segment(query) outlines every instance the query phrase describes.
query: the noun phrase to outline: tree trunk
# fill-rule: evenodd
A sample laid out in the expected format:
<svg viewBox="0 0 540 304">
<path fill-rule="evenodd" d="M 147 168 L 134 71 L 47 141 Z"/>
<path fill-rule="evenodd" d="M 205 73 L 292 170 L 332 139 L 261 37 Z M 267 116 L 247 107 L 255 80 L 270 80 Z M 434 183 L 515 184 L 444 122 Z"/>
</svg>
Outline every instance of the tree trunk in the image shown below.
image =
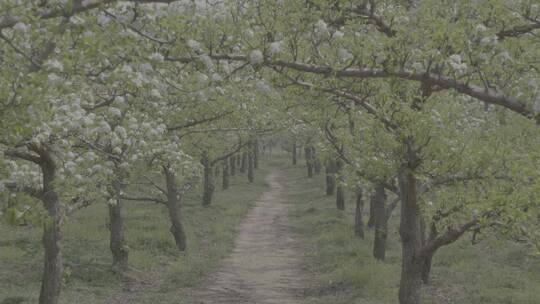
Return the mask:
<svg viewBox="0 0 540 304">
<path fill-rule="evenodd" d="M 212 202 L 213 195 L 215 187 L 214 185 L 212 167 L 207 152 L 204 152 L 201 162 L 203 166 L 203 189 L 202 206 L 209 206 Z"/>
<path fill-rule="evenodd" d="M 343 181 L 342 169 L 343 165 L 342 160 L 338 159 L 336 162 L 336 173 L 338 177 L 337 187 L 336 192 L 336 206 L 338 210 L 345 210 L 345 191 L 343 185 L 344 179 Z"/>
<path fill-rule="evenodd" d="M 248 179 L 249 183 L 253 183 L 254 181 L 254 152 L 253 150 L 249 152 L 248 159 Z"/>
<path fill-rule="evenodd" d="M 43 174 L 43 190 L 42 201 L 49 217 L 43 226 L 43 234 L 42 241 L 44 248 L 44 265 L 39 300 L 39 304 L 58 304 L 61 289 L 63 269 L 61 248 L 60 243 L 62 239 L 63 214 L 61 211 L 61 205 L 53 184 L 55 177 L 56 167 L 48 152 L 41 166 Z"/>
<path fill-rule="evenodd" d="M 321 163 L 319 158 L 316 154 L 314 146 L 313 149 L 313 155 L 314 171 L 315 175 L 320 175 L 321 171 Z"/>
<path fill-rule="evenodd" d="M 110 196 L 114 198 L 114 204 L 108 204 L 109 212 L 110 245 L 110 248 L 113 259 L 113 267 L 120 271 L 125 271 L 128 267 L 128 258 L 129 254 L 126 244 L 125 246 L 124 230 L 124 226 L 122 214 L 122 205 L 123 203 L 121 197 L 124 187 L 121 178 L 117 176 L 117 180 L 113 181 L 113 188 Z"/>
<path fill-rule="evenodd" d="M 373 228 L 375 225 L 375 220 L 376 202 L 376 193 L 372 195 L 370 199 L 370 210 L 368 222 L 367 224 L 368 228 Z"/>
<path fill-rule="evenodd" d="M 238 156 L 234 155 L 230 157 L 230 166 L 229 164 L 230 170 L 230 174 L 231 176 L 235 176 L 236 174 L 236 159 L 237 157 Z"/>
<path fill-rule="evenodd" d="M 357 187 L 356 192 L 356 200 L 355 221 L 355 227 L 354 225 L 355 236 L 360 237 L 358 238 L 364 239 L 364 225 L 362 217 L 363 209 L 363 192 L 361 187 Z"/>
<path fill-rule="evenodd" d="M 292 151 L 292 164 L 295 165 L 297 164 L 297 147 L 296 142 L 293 142 Z"/>
<path fill-rule="evenodd" d="M 308 178 L 312 178 L 313 176 L 313 159 L 312 150 L 310 146 L 308 145 L 306 145 L 304 149 L 305 151 L 305 157 L 307 169 L 307 176 Z"/>
<path fill-rule="evenodd" d="M 241 161 L 240 171 L 241 173 L 245 173 L 247 168 L 247 164 L 248 160 L 247 161 L 248 156 L 247 152 L 243 152 L 242 154 Z"/>
<path fill-rule="evenodd" d="M 375 234 L 373 248 L 373 253 L 374 257 L 378 260 L 385 260 L 385 254 L 387 234 L 387 221 L 386 208 L 385 203 L 387 198 L 384 187 L 383 185 L 378 184 L 375 188 L 375 193 L 372 197 L 373 208 L 373 212 L 372 212 L 374 219 Z"/>
<path fill-rule="evenodd" d="M 222 189 L 225 190 L 229 188 L 229 160 L 227 159 L 226 158 L 223 162 L 222 181 Z"/>
<path fill-rule="evenodd" d="M 259 142 L 256 138 L 254 141 L 253 139 L 253 145 L 252 149 L 253 157 L 253 165 L 254 169 L 258 169 L 259 167 Z"/>
<path fill-rule="evenodd" d="M 327 164 L 325 168 L 326 178 L 326 196 L 330 196 L 334 195 L 336 186 L 335 173 L 335 162 L 331 159 L 327 161 Z"/>
<path fill-rule="evenodd" d="M 419 304 L 421 300 L 422 273 L 424 268 L 424 260 L 418 256 L 422 248 L 421 215 L 417 200 L 417 184 L 416 177 L 408 169 L 399 173 L 399 184 L 401 196 L 401 213 L 400 232 L 402 247 L 402 267 L 399 291 L 399 298 L 400 304 Z"/>
<path fill-rule="evenodd" d="M 435 252 L 430 252 L 432 253 L 428 253 L 426 257 L 424 257 L 424 261 L 423 266 L 424 266 L 422 272 L 422 282 L 425 284 L 429 284 L 430 279 L 430 275 L 432 263 L 432 260 Z"/>
<path fill-rule="evenodd" d="M 167 199 L 166 206 L 168 210 L 169 216 L 171 223 L 170 231 L 174 238 L 177 248 L 181 251 L 185 251 L 187 246 L 186 241 L 186 237 L 184 228 L 182 223 L 181 216 L 181 195 L 178 191 L 176 183 L 176 177 L 174 173 L 168 167 L 164 167 L 163 170 L 166 178 L 167 190 Z"/>
</svg>

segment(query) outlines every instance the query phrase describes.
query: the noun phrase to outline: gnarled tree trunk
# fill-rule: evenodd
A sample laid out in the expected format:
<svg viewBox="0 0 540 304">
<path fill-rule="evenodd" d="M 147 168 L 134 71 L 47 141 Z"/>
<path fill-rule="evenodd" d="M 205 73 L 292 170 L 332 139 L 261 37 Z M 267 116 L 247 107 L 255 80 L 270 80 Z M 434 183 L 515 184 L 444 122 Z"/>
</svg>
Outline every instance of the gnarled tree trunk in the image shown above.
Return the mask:
<svg viewBox="0 0 540 304">
<path fill-rule="evenodd" d="M 315 175 L 320 175 L 321 171 L 321 162 L 319 158 L 317 157 L 315 153 L 314 152 L 315 157 L 314 158 L 314 171 Z"/>
<path fill-rule="evenodd" d="M 248 156 L 248 179 L 249 183 L 253 183 L 254 181 L 254 152 L 255 151 L 251 150 Z"/>
<path fill-rule="evenodd" d="M 362 239 L 364 239 L 364 225 L 362 216 L 363 212 L 363 192 L 362 188 L 358 186 L 356 190 L 356 200 L 355 219 L 355 223 L 354 227 L 355 235 L 356 236 Z"/>
<path fill-rule="evenodd" d="M 399 230 L 401 238 L 402 248 L 402 267 L 399 291 L 399 298 L 400 304 L 419 304 L 421 300 L 422 274 L 424 267 L 424 259 L 419 256 L 422 249 L 421 216 L 417 196 L 417 180 L 413 173 L 408 169 L 402 169 L 399 175 L 399 186 L 401 197 L 401 221 Z"/>
<path fill-rule="evenodd" d="M 326 181 L 326 195 L 330 196 L 334 195 L 336 186 L 336 180 L 335 178 L 336 168 L 334 160 L 330 159 L 329 159 L 325 167 Z"/>
<path fill-rule="evenodd" d="M 43 194 L 41 198 L 49 218 L 43 225 L 43 234 L 42 241 L 44 248 L 44 264 L 39 301 L 40 304 L 58 304 L 61 289 L 63 269 L 61 248 L 60 244 L 62 239 L 63 217 L 61 206 L 57 192 L 55 191 L 54 184 L 56 168 L 55 164 L 48 152 L 43 151 L 40 165 L 42 169 L 43 177 Z"/>
<path fill-rule="evenodd" d="M 226 159 L 223 161 L 222 180 L 222 189 L 225 190 L 229 188 L 229 161 L 230 160 Z"/>
<path fill-rule="evenodd" d="M 376 207 L 376 203 L 375 192 L 370 198 L 369 217 L 367 224 L 368 229 L 369 228 L 373 228 L 375 225 L 375 217 Z"/>
<path fill-rule="evenodd" d="M 386 201 L 387 197 L 385 191 L 384 186 L 378 183 L 375 188 L 375 192 L 372 198 L 373 206 L 373 217 L 375 232 L 373 248 L 373 253 L 374 257 L 378 260 L 384 260 L 385 258 L 386 245 L 387 235 L 387 222 Z"/>
<path fill-rule="evenodd" d="M 313 156 L 311 146 L 307 145 L 306 145 L 304 149 L 305 151 L 305 156 L 307 171 L 307 177 L 312 179 L 314 171 Z"/>
<path fill-rule="evenodd" d="M 292 149 L 292 164 L 295 165 L 297 164 L 297 146 L 296 142 L 297 141 L 293 142 Z"/>
<path fill-rule="evenodd" d="M 237 156 L 236 155 L 232 155 L 230 158 L 230 174 L 231 176 L 235 176 L 236 174 L 236 160 Z"/>
<path fill-rule="evenodd" d="M 240 171 L 241 173 L 245 173 L 247 168 L 248 157 L 248 153 L 244 151 L 245 152 L 242 152 L 241 160 Z"/>
<path fill-rule="evenodd" d="M 187 246 L 186 241 L 186 237 L 184 228 L 182 223 L 181 216 L 181 194 L 178 190 L 176 182 L 176 177 L 174 173 L 167 167 L 163 167 L 163 171 L 166 178 L 167 192 L 167 198 L 166 205 L 171 223 L 170 231 L 174 238 L 177 248 L 181 251 L 185 251 Z"/>
<path fill-rule="evenodd" d="M 212 166 L 207 152 L 205 151 L 203 154 L 201 162 L 203 166 L 203 189 L 202 206 L 209 206 L 212 202 L 213 195 L 215 188 L 213 178 Z"/>
<path fill-rule="evenodd" d="M 122 206 L 123 202 L 121 197 L 124 186 L 120 178 L 113 182 L 113 190 L 111 194 L 114 196 L 115 204 L 108 204 L 109 214 L 110 244 L 109 244 L 113 259 L 113 264 L 114 268 L 120 271 L 125 271 L 128 267 L 128 258 L 129 254 L 126 244 L 125 246 L 124 231 L 124 226 L 122 214 Z"/>
<path fill-rule="evenodd" d="M 253 152 L 252 150 L 253 156 L 253 165 L 254 169 L 258 169 L 259 167 L 259 141 L 256 139 L 254 139 L 252 143 L 253 143 L 253 148 L 252 146 Z"/>
<path fill-rule="evenodd" d="M 338 181 L 336 191 L 336 206 L 338 210 L 345 210 L 345 190 L 343 185 L 344 179 L 343 175 L 342 174 L 343 163 L 341 159 L 336 160 L 336 173 L 338 177 Z"/>
</svg>

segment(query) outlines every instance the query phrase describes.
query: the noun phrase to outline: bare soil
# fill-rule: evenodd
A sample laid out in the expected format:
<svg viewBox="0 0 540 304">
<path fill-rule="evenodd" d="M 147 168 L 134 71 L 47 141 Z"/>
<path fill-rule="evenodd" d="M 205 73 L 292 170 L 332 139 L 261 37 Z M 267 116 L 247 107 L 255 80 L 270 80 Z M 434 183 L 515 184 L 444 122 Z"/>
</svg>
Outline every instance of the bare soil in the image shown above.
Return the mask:
<svg viewBox="0 0 540 304">
<path fill-rule="evenodd" d="M 302 273 L 301 266 L 302 252 L 300 242 L 292 230 L 288 221 L 287 206 L 282 194 L 283 186 L 283 173 L 276 169 L 269 174 L 266 179 L 270 187 L 259 199 L 239 226 L 234 249 L 231 255 L 223 261 L 219 269 L 204 280 L 202 284 L 191 292 L 192 303 L 201 304 L 267 304 L 282 303 L 291 304 L 300 303 L 307 279 Z"/>
</svg>

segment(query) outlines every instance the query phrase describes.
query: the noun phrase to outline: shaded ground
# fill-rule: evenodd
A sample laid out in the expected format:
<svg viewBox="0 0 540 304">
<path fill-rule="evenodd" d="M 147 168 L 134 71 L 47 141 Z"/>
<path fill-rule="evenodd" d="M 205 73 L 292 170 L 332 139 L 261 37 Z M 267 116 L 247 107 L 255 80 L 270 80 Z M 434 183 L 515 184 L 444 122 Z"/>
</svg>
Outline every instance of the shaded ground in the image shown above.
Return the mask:
<svg viewBox="0 0 540 304">
<path fill-rule="evenodd" d="M 235 247 L 230 257 L 226 258 L 219 269 L 208 277 L 197 289 L 191 292 L 192 303 L 203 304 L 242 304 L 246 303 L 261 304 L 286 303 L 291 304 L 300 303 L 303 292 L 303 287 L 306 281 L 302 274 L 300 264 L 302 256 L 298 241 L 294 235 L 288 222 L 287 209 L 282 193 L 282 171 L 274 170 L 265 178 L 271 187 L 259 199 L 238 228 L 238 235 L 235 241 Z"/>
</svg>

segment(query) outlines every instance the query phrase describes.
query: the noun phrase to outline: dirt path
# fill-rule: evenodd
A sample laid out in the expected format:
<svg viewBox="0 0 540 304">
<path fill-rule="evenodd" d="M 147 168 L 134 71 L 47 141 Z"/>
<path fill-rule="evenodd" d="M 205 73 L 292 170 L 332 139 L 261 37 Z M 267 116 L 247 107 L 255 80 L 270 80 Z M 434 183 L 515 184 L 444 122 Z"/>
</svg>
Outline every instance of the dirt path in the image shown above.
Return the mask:
<svg viewBox="0 0 540 304">
<path fill-rule="evenodd" d="M 271 304 L 275 303 L 286 304 L 298 304 L 303 292 L 303 284 L 307 281 L 302 275 L 300 269 L 301 250 L 290 228 L 287 217 L 287 207 L 282 197 L 282 173 L 278 170 L 273 170 L 266 178 L 271 188 L 261 196 L 242 222 L 235 242 L 235 247 L 230 257 L 224 260 L 221 267 L 207 278 L 194 293 L 195 304 Z"/>
</svg>

